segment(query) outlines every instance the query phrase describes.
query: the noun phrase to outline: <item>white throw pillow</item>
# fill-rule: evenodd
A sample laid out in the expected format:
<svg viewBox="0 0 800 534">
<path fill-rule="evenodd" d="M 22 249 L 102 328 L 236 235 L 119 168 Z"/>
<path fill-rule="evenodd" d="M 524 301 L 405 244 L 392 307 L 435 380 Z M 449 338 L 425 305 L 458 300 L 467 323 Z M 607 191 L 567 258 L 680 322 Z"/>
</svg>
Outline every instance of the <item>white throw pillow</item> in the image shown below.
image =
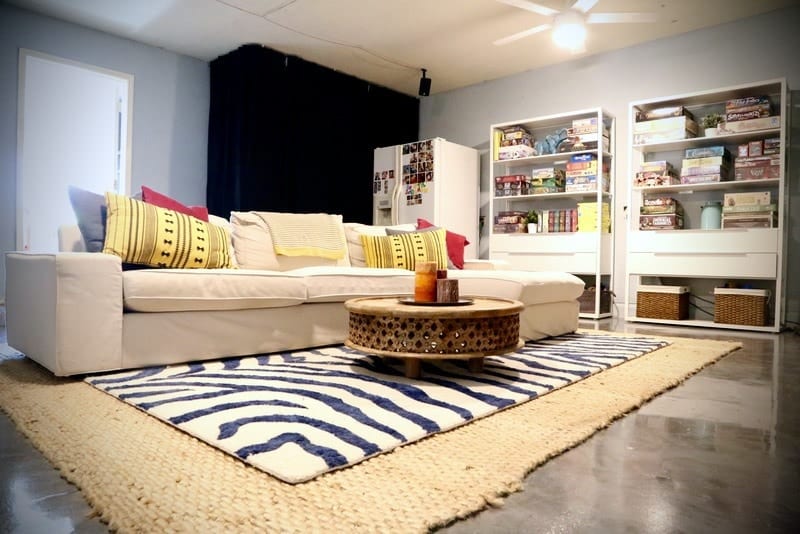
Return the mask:
<svg viewBox="0 0 800 534">
<path fill-rule="evenodd" d="M 239 267 L 245 269 L 281 270 L 275 252 L 269 228 L 263 220 L 252 212 L 243 212 L 231 211 L 232 236 L 233 246 Z"/>
<path fill-rule="evenodd" d="M 233 228 L 229 221 L 221 217 L 209 213 L 208 218 L 208 222 L 217 226 L 223 227 L 227 232 L 229 239 L 228 247 L 231 252 L 230 255 L 231 262 L 234 267 L 238 267 L 238 263 L 233 245 L 233 238 L 232 234 Z"/>
</svg>

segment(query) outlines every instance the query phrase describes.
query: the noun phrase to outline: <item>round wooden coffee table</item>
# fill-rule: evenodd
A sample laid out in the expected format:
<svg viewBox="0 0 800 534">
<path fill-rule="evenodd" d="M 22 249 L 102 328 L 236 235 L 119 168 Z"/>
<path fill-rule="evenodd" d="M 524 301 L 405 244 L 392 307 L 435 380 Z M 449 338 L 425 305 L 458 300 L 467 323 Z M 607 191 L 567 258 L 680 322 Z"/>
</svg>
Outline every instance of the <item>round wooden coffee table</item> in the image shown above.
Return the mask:
<svg viewBox="0 0 800 534">
<path fill-rule="evenodd" d="M 462 305 L 432 305 L 406 304 L 402 302 L 406 297 L 369 297 L 353 299 L 344 302 L 349 314 L 349 328 L 346 346 L 373 354 L 404 359 L 406 377 L 419 378 L 421 371 L 421 359 L 466 359 L 471 372 L 481 372 L 485 356 L 508 353 L 515 350 L 524 344 L 519 337 L 519 313 L 524 307 L 520 301 L 489 297 L 473 297 L 470 303 Z"/>
</svg>

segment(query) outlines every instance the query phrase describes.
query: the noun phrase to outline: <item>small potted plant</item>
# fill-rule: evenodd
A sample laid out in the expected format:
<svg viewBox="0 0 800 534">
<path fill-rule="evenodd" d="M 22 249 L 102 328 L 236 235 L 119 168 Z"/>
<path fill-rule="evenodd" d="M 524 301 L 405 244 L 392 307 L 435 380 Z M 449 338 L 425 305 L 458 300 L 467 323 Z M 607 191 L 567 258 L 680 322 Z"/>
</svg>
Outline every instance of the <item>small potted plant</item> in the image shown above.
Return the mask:
<svg viewBox="0 0 800 534">
<path fill-rule="evenodd" d="M 525 216 L 525 221 L 527 224 L 527 229 L 528 233 L 536 233 L 537 229 L 538 219 L 538 213 L 533 210 L 529 210 Z"/>
<path fill-rule="evenodd" d="M 710 113 L 702 118 L 701 123 L 704 129 L 704 136 L 709 137 L 713 137 L 718 135 L 718 127 L 724 120 L 721 114 L 717 113 Z"/>
</svg>

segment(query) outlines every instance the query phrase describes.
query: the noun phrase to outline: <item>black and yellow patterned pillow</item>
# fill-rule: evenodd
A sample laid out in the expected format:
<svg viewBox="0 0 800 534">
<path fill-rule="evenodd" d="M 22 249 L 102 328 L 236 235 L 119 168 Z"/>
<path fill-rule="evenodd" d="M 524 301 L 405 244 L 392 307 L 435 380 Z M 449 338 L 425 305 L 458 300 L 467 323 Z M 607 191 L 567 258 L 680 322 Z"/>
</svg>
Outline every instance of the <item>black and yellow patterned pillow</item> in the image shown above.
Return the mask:
<svg viewBox="0 0 800 534">
<path fill-rule="evenodd" d="M 447 269 L 446 231 L 442 228 L 435 231 L 407 233 L 394 235 L 380 236 L 362 234 L 361 239 L 364 249 L 367 267 L 386 268 L 397 268 L 415 270 L 416 262 L 436 261 L 439 269 Z"/>
<path fill-rule="evenodd" d="M 163 268 L 233 268 L 227 232 L 224 228 L 200 220 L 194 217 L 112 193 L 106 193 L 107 217 L 105 240 L 102 252 L 119 256 L 125 262 Z"/>
</svg>

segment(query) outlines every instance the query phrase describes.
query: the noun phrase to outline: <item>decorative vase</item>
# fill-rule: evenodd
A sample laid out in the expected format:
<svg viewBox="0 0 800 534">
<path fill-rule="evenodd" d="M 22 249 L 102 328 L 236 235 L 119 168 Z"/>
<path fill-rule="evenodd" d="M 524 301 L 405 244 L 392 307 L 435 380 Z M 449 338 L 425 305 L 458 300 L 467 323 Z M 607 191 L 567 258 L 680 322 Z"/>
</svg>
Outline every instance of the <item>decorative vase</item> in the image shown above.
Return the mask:
<svg viewBox="0 0 800 534">
<path fill-rule="evenodd" d="M 529 234 L 533 234 L 537 232 L 537 224 L 535 223 L 528 223 L 527 227 L 527 231 Z"/>
<path fill-rule="evenodd" d="M 707 137 L 715 137 L 719 135 L 719 132 L 718 127 L 710 127 L 704 129 L 704 136 Z"/>
<path fill-rule="evenodd" d="M 701 209 L 701 229 L 721 229 L 721 223 L 722 203 L 718 201 L 709 201 L 704 203 Z"/>
</svg>

